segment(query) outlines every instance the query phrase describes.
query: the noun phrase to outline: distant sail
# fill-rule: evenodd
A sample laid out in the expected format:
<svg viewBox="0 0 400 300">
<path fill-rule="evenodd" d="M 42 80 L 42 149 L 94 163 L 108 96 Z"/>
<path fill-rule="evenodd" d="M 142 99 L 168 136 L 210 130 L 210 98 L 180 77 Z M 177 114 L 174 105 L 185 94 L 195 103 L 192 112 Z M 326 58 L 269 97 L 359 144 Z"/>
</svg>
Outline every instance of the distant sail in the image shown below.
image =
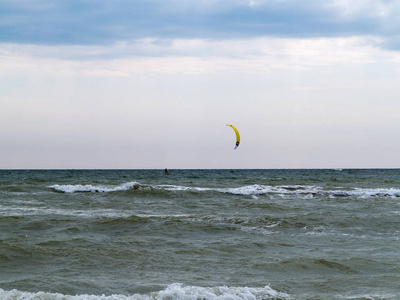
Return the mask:
<svg viewBox="0 0 400 300">
<path fill-rule="evenodd" d="M 229 126 L 235 131 L 236 137 L 236 144 L 234 150 L 237 149 L 238 145 L 239 147 L 240 141 L 240 135 L 237 129 L 238 128 L 236 128 L 232 125 L 228 124 L 225 126 Z"/>
</svg>

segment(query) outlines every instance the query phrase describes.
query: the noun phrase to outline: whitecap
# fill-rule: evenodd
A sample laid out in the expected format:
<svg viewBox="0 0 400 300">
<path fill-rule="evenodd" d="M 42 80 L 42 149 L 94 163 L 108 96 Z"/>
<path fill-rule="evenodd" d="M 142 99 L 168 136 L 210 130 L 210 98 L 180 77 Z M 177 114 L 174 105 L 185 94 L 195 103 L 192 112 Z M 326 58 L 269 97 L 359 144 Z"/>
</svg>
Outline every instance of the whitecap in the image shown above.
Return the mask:
<svg viewBox="0 0 400 300">
<path fill-rule="evenodd" d="M 330 196 L 334 198 L 339 197 L 355 197 L 359 198 L 380 197 L 391 197 L 393 198 L 400 197 L 400 189 L 390 188 L 353 188 L 355 189 L 347 190 L 339 190 L 327 191 L 327 193 L 331 195 Z"/>
<path fill-rule="evenodd" d="M 140 184 L 136 182 L 129 182 L 121 185 L 112 187 L 108 186 L 104 186 L 84 185 L 79 184 L 73 185 L 58 185 L 58 184 L 50 186 L 49 187 L 59 192 L 69 193 L 84 192 L 111 192 L 128 190 L 133 188 Z"/>
<path fill-rule="evenodd" d="M 256 197 L 262 195 L 277 195 L 283 197 L 293 195 L 308 198 L 312 198 L 316 195 L 324 195 L 331 198 L 352 197 L 362 198 L 373 197 L 400 197 L 400 189 L 394 188 L 341 188 L 325 189 L 321 187 L 309 185 L 284 185 L 276 186 L 255 184 L 238 187 L 226 188 L 200 187 L 173 185 L 151 185 L 141 184 L 137 182 L 129 182 L 116 186 L 108 186 L 87 184 L 87 185 L 78 184 L 72 185 L 57 185 L 48 186 L 56 191 L 66 193 L 89 192 L 110 192 L 123 191 L 131 189 L 154 190 L 161 190 L 173 192 L 213 192 Z"/>
<path fill-rule="evenodd" d="M 10 291 L 6 291 L 0 288 L 0 299 L 11 299 L 15 300 L 30 299 L 55 300 L 61 299 L 70 300 L 161 300 L 165 299 L 188 300 L 206 299 L 213 300 L 236 300 L 281 299 L 290 299 L 289 295 L 285 293 L 276 291 L 269 286 L 266 286 L 262 288 L 240 287 L 228 287 L 226 286 L 214 287 L 184 286 L 181 284 L 175 283 L 170 285 L 162 291 L 152 292 L 148 294 L 121 295 L 117 294 L 107 296 L 105 295 L 64 295 L 59 293 L 37 292 L 25 292 L 14 289 Z"/>
</svg>

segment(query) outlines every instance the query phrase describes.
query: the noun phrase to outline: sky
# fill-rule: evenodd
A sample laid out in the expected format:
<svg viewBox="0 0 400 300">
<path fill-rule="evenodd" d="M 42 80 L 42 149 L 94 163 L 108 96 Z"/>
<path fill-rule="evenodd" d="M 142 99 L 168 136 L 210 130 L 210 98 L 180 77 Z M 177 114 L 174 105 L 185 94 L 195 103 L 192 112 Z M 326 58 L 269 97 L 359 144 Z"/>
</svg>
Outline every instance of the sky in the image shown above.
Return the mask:
<svg viewBox="0 0 400 300">
<path fill-rule="evenodd" d="M 362 168 L 400 168 L 400 1 L 392 0 L 90 0 L 0 0 L 0 169 L 165 169 L 191 169 Z M 241 134 L 241 145 L 235 151 L 235 133 L 225 124 L 234 124 Z"/>
</svg>

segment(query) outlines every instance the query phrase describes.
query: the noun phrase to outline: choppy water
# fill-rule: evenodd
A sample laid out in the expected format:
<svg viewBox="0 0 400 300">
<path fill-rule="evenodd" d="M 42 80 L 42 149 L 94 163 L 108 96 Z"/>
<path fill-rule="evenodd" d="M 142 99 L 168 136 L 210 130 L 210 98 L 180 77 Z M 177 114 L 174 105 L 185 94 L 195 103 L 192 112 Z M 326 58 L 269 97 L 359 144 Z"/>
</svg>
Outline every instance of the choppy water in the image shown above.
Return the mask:
<svg viewBox="0 0 400 300">
<path fill-rule="evenodd" d="M 162 170 L 0 170 L 0 299 L 400 299 L 400 170 L 171 170 L 167 177 Z"/>
</svg>

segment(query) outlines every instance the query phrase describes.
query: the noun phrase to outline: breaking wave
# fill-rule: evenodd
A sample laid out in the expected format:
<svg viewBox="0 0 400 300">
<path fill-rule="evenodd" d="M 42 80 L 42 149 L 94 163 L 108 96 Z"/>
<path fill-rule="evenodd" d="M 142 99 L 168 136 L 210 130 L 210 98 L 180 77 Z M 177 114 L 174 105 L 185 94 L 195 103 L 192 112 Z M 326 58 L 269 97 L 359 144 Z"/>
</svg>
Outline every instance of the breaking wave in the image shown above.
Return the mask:
<svg viewBox="0 0 400 300">
<path fill-rule="evenodd" d="M 54 189 L 56 191 L 66 193 L 88 192 L 109 192 L 124 191 L 132 189 L 138 186 L 138 182 L 129 182 L 118 186 L 112 187 L 101 186 L 85 185 L 78 184 L 76 185 L 58 185 L 58 184 L 50 186 L 49 187 Z"/>
<path fill-rule="evenodd" d="M 171 300 L 195 300 L 199 299 L 222 300 L 247 300 L 286 299 L 290 299 L 289 295 L 285 293 L 276 291 L 268 286 L 261 288 L 237 287 L 228 287 L 224 286 L 220 287 L 208 287 L 186 286 L 176 283 L 170 285 L 164 290 L 147 294 L 136 294 L 128 296 L 115 294 L 110 296 L 102 295 L 65 295 L 58 293 L 53 293 L 41 292 L 33 293 L 16 290 L 6 291 L 0 289 L 0 299 L 11 299 L 15 300 L 30 299 L 56 300 L 60 299 L 71 300 L 156 300 L 162 300 L 166 299 Z"/>
<path fill-rule="evenodd" d="M 304 185 L 283 185 L 279 186 L 263 185 L 256 184 L 232 188 L 193 187 L 176 185 L 151 185 L 141 184 L 137 182 L 129 182 L 116 186 L 98 186 L 89 184 L 85 185 L 78 184 L 74 185 L 62 185 L 56 184 L 49 187 L 58 192 L 67 193 L 103 193 L 136 190 L 154 190 L 178 192 L 211 192 L 224 193 L 236 195 L 258 196 L 263 195 L 275 195 L 280 196 L 301 195 L 305 197 L 323 196 L 335 198 L 346 197 L 366 198 L 371 197 L 400 197 L 400 189 L 394 188 L 340 188 L 324 189 L 323 187 Z"/>
</svg>

